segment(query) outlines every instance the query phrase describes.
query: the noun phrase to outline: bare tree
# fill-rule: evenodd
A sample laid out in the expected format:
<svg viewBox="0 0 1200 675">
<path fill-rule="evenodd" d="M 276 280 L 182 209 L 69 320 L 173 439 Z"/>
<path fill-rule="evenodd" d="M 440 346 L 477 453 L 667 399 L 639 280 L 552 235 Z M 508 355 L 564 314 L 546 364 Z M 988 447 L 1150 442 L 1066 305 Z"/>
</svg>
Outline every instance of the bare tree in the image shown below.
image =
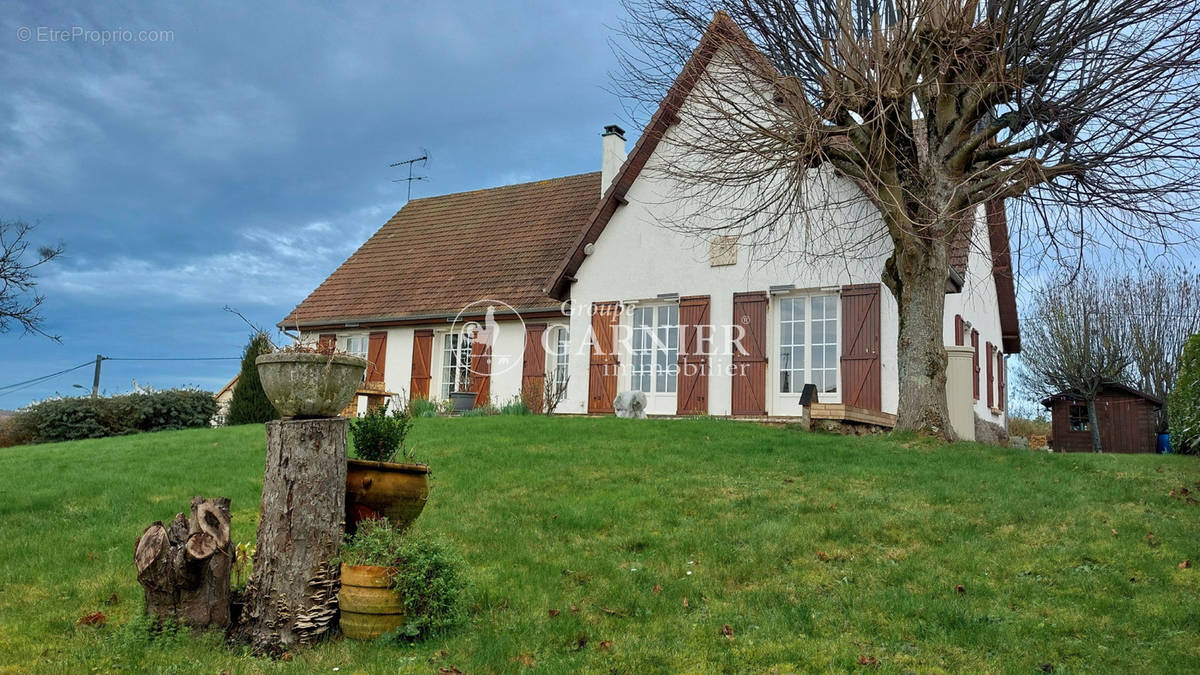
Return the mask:
<svg viewBox="0 0 1200 675">
<path fill-rule="evenodd" d="M 1141 389 L 1165 401 L 1177 378 L 1184 345 L 1190 336 L 1200 332 L 1200 273 L 1177 268 L 1166 270 L 1157 270 L 1135 277 L 1129 275 L 1113 278 L 1105 285 L 1111 294 L 1109 310 L 1125 317 L 1132 357 L 1132 374 Z M 1158 419 L 1160 431 L 1168 427 L 1167 410 L 1163 408 Z"/>
<path fill-rule="evenodd" d="M 36 269 L 61 255 L 63 251 L 63 245 L 37 247 L 35 255 L 30 255 L 28 236 L 34 227 L 21 221 L 0 221 L 0 333 L 5 333 L 19 326 L 27 333 L 35 333 L 60 342 L 59 336 L 49 334 L 42 329 L 44 319 L 40 311 L 45 298 L 36 292 Z"/>
<path fill-rule="evenodd" d="M 1066 393 L 1086 402 L 1094 452 L 1101 452 L 1102 446 L 1094 400 L 1105 384 L 1124 381 L 1134 359 L 1127 316 L 1113 309 L 1107 284 L 1086 271 L 1073 281 L 1065 278 L 1052 280 L 1033 300 L 1023 319 L 1025 336 L 1020 376 L 1023 387 L 1040 398 Z"/>
<path fill-rule="evenodd" d="M 676 184 L 680 207 L 671 225 L 696 234 L 732 233 L 759 250 L 807 256 L 838 255 L 850 259 L 882 241 L 887 260 L 881 276 L 900 306 L 898 427 L 952 437 L 946 405 L 942 322 L 950 246 L 986 206 L 1014 199 L 1022 203 L 1013 236 L 1047 262 L 1077 265 L 1090 248 L 1103 244 L 1136 253 L 1195 240 L 1186 217 L 1197 213 L 1200 101 L 1200 3 L 1182 0 L 731 0 L 625 0 L 629 16 L 617 51 L 624 65 L 617 82 L 630 101 L 653 110 L 676 79 L 696 85 L 687 96 L 686 124 L 661 124 L 661 143 L 672 148 L 656 171 Z M 874 230 L 846 211 L 857 201 L 877 210 L 883 224 Z M 835 188 L 844 179 L 858 187 L 852 194 Z M 987 250 L 987 241 L 971 241 L 972 248 Z"/>
</svg>

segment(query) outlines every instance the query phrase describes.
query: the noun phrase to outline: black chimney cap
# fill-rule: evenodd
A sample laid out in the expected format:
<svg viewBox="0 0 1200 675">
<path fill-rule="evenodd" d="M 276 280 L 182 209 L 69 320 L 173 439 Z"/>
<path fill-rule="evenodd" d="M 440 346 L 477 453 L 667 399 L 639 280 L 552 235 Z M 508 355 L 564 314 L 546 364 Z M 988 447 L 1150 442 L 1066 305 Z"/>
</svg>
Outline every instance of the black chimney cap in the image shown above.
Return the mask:
<svg viewBox="0 0 1200 675">
<path fill-rule="evenodd" d="M 611 125 L 606 125 L 604 128 L 604 133 L 601 135 L 607 135 L 614 134 L 619 136 L 624 140 L 624 130 L 618 125 L 613 124 Z"/>
</svg>

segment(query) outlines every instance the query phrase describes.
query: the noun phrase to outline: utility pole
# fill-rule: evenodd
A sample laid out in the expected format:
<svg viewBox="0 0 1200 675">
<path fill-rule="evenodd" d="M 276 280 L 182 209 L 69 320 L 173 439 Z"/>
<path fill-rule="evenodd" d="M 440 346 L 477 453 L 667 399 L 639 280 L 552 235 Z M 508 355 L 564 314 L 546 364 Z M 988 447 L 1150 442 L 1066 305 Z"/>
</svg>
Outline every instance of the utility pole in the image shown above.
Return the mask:
<svg viewBox="0 0 1200 675">
<path fill-rule="evenodd" d="M 103 355 L 97 354 L 95 362 L 93 385 L 91 397 L 94 398 L 98 397 L 100 378 L 101 364 L 104 359 Z"/>
</svg>

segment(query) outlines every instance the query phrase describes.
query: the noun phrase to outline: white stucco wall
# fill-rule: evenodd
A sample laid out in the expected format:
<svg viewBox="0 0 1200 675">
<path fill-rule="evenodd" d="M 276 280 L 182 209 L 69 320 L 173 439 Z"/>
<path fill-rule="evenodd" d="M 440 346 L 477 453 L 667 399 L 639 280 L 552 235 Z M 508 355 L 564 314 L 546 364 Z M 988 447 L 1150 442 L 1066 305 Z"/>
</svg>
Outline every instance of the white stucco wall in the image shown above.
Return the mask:
<svg viewBox="0 0 1200 675">
<path fill-rule="evenodd" d="M 993 263 L 985 213 L 982 205 L 978 210 L 971 241 L 971 245 L 963 288 L 960 293 L 947 295 L 944 316 L 943 340 L 946 345 L 955 345 L 955 316 L 960 314 L 969 326 L 967 332 L 972 329 L 979 331 L 980 371 L 980 398 L 974 402 L 974 411 L 981 419 L 1001 425 L 1006 426 L 1005 413 L 989 409 L 987 405 L 987 355 L 986 344 L 990 341 L 998 352 L 1003 349 L 997 291 L 992 271 Z M 1001 406 L 998 389 L 999 372 L 995 368 L 993 377 L 994 403 L 997 409 Z M 964 339 L 964 346 L 970 346 L 970 339 Z"/>
</svg>

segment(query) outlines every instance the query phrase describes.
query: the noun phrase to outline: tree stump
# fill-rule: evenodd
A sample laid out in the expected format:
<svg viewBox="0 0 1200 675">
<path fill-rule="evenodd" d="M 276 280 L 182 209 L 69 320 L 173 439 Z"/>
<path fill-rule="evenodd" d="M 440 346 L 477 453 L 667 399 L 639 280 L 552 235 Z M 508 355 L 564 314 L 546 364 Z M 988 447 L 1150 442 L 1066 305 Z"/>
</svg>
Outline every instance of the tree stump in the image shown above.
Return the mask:
<svg viewBox="0 0 1200 675">
<path fill-rule="evenodd" d="M 161 618 L 172 618 L 183 624 L 195 627 L 228 627 L 230 622 L 230 577 L 235 550 L 230 534 L 230 500 L 226 498 L 206 499 L 197 495 L 190 503 L 191 518 L 180 512 L 168 527 L 160 521 L 151 524 L 135 542 L 134 556 L 138 582 L 145 588 L 146 615 Z"/>
<path fill-rule="evenodd" d="M 335 622 L 340 581 L 339 570 L 330 561 L 336 556 L 343 536 L 347 459 L 347 419 L 343 418 L 274 421 L 267 423 L 267 453 L 253 573 L 244 595 L 245 605 L 233 638 L 249 643 L 258 654 L 277 654 L 292 646 L 309 644 L 324 635 Z"/>
</svg>

